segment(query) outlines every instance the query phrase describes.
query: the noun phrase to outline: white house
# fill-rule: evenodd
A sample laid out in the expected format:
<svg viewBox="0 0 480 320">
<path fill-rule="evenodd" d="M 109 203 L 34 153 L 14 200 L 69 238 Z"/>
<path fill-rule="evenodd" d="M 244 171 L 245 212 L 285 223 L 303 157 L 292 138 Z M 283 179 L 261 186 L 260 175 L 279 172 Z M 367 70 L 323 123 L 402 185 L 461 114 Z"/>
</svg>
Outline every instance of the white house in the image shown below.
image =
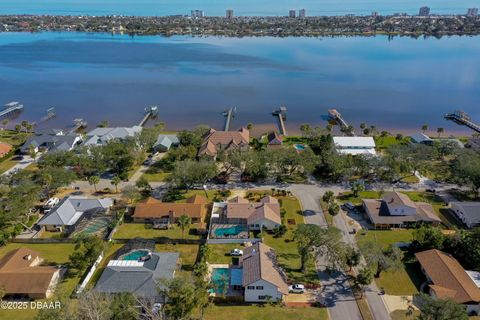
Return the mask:
<svg viewBox="0 0 480 320">
<path fill-rule="evenodd" d="M 265 302 L 269 300 L 274 301 L 282 301 L 288 293 L 288 286 L 285 280 L 285 276 L 283 272 L 277 264 L 275 253 L 271 248 L 264 244 L 259 242 L 250 247 L 245 248 L 242 260 L 244 296 L 245 302 Z"/>
<path fill-rule="evenodd" d="M 344 154 L 357 155 L 361 154 L 366 155 L 376 155 L 375 149 L 376 145 L 373 137 L 345 137 L 333 137 L 333 141 L 335 146 L 338 153 Z"/>
<path fill-rule="evenodd" d="M 451 207 L 450 209 L 468 228 L 472 228 L 480 226 L 480 202 L 450 202 Z"/>
</svg>

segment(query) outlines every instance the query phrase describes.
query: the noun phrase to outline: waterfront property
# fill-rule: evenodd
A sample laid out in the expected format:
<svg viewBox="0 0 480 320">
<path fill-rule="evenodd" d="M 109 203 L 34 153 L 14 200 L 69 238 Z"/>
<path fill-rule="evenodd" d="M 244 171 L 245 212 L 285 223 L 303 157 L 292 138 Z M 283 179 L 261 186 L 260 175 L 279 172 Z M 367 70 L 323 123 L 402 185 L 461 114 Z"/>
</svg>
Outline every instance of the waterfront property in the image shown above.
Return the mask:
<svg viewBox="0 0 480 320">
<path fill-rule="evenodd" d="M 276 148 L 282 145 L 283 143 L 283 136 L 278 134 L 275 130 L 267 135 L 267 148 Z"/>
<path fill-rule="evenodd" d="M 411 138 L 412 142 L 417 143 L 419 143 L 427 145 L 432 145 L 433 143 L 433 139 L 432 139 L 423 133 L 418 133 L 411 136 Z"/>
<path fill-rule="evenodd" d="M 243 128 L 238 131 L 218 131 L 212 128 L 206 135 L 204 138 L 204 141 L 199 150 L 198 155 L 201 156 L 207 155 L 205 156 L 215 157 L 219 151 L 230 151 L 238 149 L 240 150 L 244 150 L 248 149 L 250 136 L 249 130 Z"/>
<path fill-rule="evenodd" d="M 157 139 L 153 146 L 153 150 L 157 152 L 164 152 L 168 151 L 171 147 L 175 147 L 179 145 L 180 143 L 179 139 L 178 139 L 177 135 L 173 134 L 160 134 Z"/>
<path fill-rule="evenodd" d="M 132 239 L 116 253 L 113 259 L 109 261 L 94 289 L 96 291 L 106 293 L 130 293 L 157 303 L 165 303 L 164 296 L 158 292 L 158 287 L 165 288 L 164 282 L 174 278 L 176 270 L 179 270 L 179 258 L 180 254 L 177 252 L 154 252 L 155 246 L 154 241 L 148 241 L 141 239 Z"/>
<path fill-rule="evenodd" d="M 396 191 L 387 193 L 382 199 L 362 199 L 363 207 L 370 221 L 373 225 L 375 229 L 384 229 L 408 227 L 418 223 L 426 223 L 434 225 L 437 225 L 441 223 L 440 219 L 436 214 L 431 204 L 420 202 L 413 202 L 407 195 Z"/>
<path fill-rule="evenodd" d="M 465 146 L 465 147 L 470 148 L 475 151 L 480 152 L 480 138 L 473 138 L 469 139 Z"/>
<path fill-rule="evenodd" d="M 465 270 L 455 258 L 448 254 L 438 250 L 432 249 L 415 254 L 427 279 L 430 294 L 441 299 L 451 298 L 457 303 L 465 305 L 468 312 L 474 311 L 480 313 L 480 273 L 478 272 Z"/>
<path fill-rule="evenodd" d="M 333 137 L 334 144 L 338 153 L 344 154 L 357 155 L 361 154 L 366 155 L 376 155 L 375 149 L 376 145 L 373 137 L 361 137 L 353 136 L 355 137 L 350 137 L 344 136 L 346 137 Z"/>
<path fill-rule="evenodd" d="M 110 141 L 121 140 L 133 137 L 141 132 L 142 127 L 138 126 L 134 126 L 132 127 L 114 127 L 110 128 L 104 127 L 99 127 L 92 130 L 86 134 L 84 145 L 89 146 L 99 146 L 104 145 Z"/>
<path fill-rule="evenodd" d="M 0 261 L 0 285 L 6 297 L 17 298 L 43 299 L 51 297 L 57 284 L 60 280 L 63 272 L 61 268 L 50 266 L 42 266 L 43 259 L 41 258 L 39 253 L 28 248 L 22 247 L 9 252 Z"/>
<path fill-rule="evenodd" d="M 208 202 L 203 196 L 195 195 L 187 199 L 185 203 L 177 203 L 163 202 L 154 198 L 150 198 L 145 201 L 138 204 L 132 216 L 133 222 L 144 223 L 153 223 L 155 226 L 167 228 L 169 224 L 175 223 L 180 216 L 186 215 L 192 219 L 192 223 L 200 223 L 204 222 L 209 206 Z"/>
<path fill-rule="evenodd" d="M 89 233 L 95 233 L 97 230 L 94 225 L 87 224 L 88 222 L 104 217 L 108 214 L 110 208 L 113 204 L 113 199 L 109 198 L 88 198 L 76 196 L 67 196 L 58 205 L 53 208 L 40 219 L 37 225 L 42 230 L 71 233 L 78 231 L 81 229 Z M 81 228 L 82 226 L 87 227 L 86 229 Z"/>
<path fill-rule="evenodd" d="M 450 211 L 453 212 L 468 228 L 472 228 L 480 226 L 480 202 L 460 202 L 454 201 L 449 203 L 451 206 Z"/>
<path fill-rule="evenodd" d="M 69 151 L 82 142 L 82 136 L 78 134 L 73 133 L 69 133 L 65 134 L 62 130 L 49 130 L 48 132 L 44 132 L 40 131 L 27 138 L 26 142 L 22 146 L 20 149 L 21 153 L 27 154 L 33 149 L 34 152 L 38 152 L 41 151 L 45 152 L 52 151 Z"/>
<path fill-rule="evenodd" d="M 259 231 L 263 229 L 272 230 L 281 225 L 280 205 L 276 198 L 269 196 L 265 196 L 258 202 L 249 202 L 247 199 L 237 196 L 224 202 L 215 203 L 212 211 L 210 237 L 215 238 L 249 238 L 249 231 Z"/>
</svg>

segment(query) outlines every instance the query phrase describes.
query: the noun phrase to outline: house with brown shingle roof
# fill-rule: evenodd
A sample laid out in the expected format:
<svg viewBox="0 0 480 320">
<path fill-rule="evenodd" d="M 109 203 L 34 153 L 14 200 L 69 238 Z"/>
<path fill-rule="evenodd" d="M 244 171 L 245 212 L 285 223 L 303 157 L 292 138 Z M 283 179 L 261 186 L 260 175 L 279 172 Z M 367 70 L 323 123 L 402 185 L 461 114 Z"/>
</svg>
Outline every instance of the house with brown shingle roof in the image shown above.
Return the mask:
<svg viewBox="0 0 480 320">
<path fill-rule="evenodd" d="M 50 266 L 41 266 L 42 260 L 39 253 L 27 248 L 19 248 L 6 254 L 0 261 L 0 286 L 4 291 L 6 296 L 13 297 L 27 297 L 33 299 L 44 299 L 52 296 L 53 292 L 61 277 L 61 273 L 62 269 Z"/>
<path fill-rule="evenodd" d="M 8 144 L 9 143 L 1 142 L 0 140 L 0 158 L 4 157 L 7 154 L 13 149 L 12 145 Z"/>
<path fill-rule="evenodd" d="M 261 202 L 250 202 L 247 200 L 239 196 L 227 201 L 225 208 L 224 216 L 229 224 L 247 224 L 250 230 L 260 230 L 264 227 L 271 230 L 281 225 L 280 205 L 277 199 L 270 196 L 266 196 L 259 201 Z"/>
<path fill-rule="evenodd" d="M 198 155 L 201 156 L 205 156 L 216 157 L 219 151 L 246 150 L 249 146 L 250 134 L 248 129 L 243 128 L 238 131 L 218 131 L 212 128 L 206 135 L 204 138 L 204 141 L 199 150 Z"/>
<path fill-rule="evenodd" d="M 386 229 L 407 227 L 419 223 L 426 223 L 434 225 L 438 225 L 442 222 L 435 213 L 432 205 L 424 202 L 414 202 L 405 194 L 396 191 L 387 193 L 382 199 L 362 199 L 363 207 L 370 221 L 374 226 L 375 229 Z"/>
<path fill-rule="evenodd" d="M 157 220 L 163 220 L 168 219 L 168 223 L 175 223 L 180 216 L 185 215 L 189 216 L 192 220 L 193 223 L 199 223 L 204 222 L 209 205 L 207 200 L 203 197 L 198 195 L 195 195 L 187 199 L 185 203 L 179 203 L 163 202 L 153 198 L 149 198 L 145 201 L 137 205 L 132 216 L 133 222 L 144 223 L 153 223 Z"/>
<path fill-rule="evenodd" d="M 476 283 L 471 274 L 479 274 L 475 272 L 466 271 L 455 258 L 448 254 L 438 250 L 434 249 L 416 253 L 415 255 L 421 266 L 423 272 L 427 278 L 429 284 L 430 294 L 439 298 L 444 299 L 449 298 L 460 304 L 466 304 L 468 312 L 475 310 L 480 311 L 480 283 Z"/>
<path fill-rule="evenodd" d="M 241 262 L 245 302 L 266 302 L 269 298 L 273 301 L 282 301 L 288 293 L 288 286 L 286 282 L 286 277 L 282 269 L 278 266 L 275 253 L 273 249 L 262 243 L 259 242 L 249 247 L 245 248 Z"/>
</svg>

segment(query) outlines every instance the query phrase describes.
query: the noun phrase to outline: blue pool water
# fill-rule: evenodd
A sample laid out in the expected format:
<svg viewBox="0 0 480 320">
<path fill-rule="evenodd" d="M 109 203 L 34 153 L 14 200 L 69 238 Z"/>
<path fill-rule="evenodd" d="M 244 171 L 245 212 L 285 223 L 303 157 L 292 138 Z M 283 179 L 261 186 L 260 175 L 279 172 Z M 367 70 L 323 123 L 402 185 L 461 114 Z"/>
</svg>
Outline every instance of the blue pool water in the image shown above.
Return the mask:
<svg viewBox="0 0 480 320">
<path fill-rule="evenodd" d="M 246 227 L 238 225 L 234 226 L 226 228 L 219 228 L 215 230 L 215 236 L 220 237 L 235 235 L 237 235 L 242 232 L 245 231 L 246 231 Z"/>
<path fill-rule="evenodd" d="M 294 147 L 296 150 L 301 151 L 305 150 L 305 146 L 301 144 L 295 144 Z"/>
<path fill-rule="evenodd" d="M 225 289 L 229 290 L 228 289 L 229 284 L 230 280 L 230 273 L 228 268 L 214 268 L 212 271 L 211 277 L 214 287 L 212 290 L 212 292 L 221 294 L 225 293 Z"/>
<path fill-rule="evenodd" d="M 147 255 L 149 252 L 145 250 L 135 250 L 137 251 L 133 251 L 127 254 L 122 257 L 122 260 L 126 260 L 137 261 L 142 257 Z"/>
</svg>

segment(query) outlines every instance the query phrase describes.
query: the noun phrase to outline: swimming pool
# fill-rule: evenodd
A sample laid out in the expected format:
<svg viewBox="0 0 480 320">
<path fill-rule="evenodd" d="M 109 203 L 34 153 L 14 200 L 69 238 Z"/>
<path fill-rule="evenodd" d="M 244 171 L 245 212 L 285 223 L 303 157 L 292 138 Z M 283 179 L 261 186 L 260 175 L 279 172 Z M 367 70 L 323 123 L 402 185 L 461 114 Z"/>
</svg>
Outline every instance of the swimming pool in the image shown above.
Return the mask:
<svg viewBox="0 0 480 320">
<path fill-rule="evenodd" d="M 218 237 L 222 237 L 234 235 L 237 235 L 244 231 L 248 231 L 247 230 L 246 226 L 239 225 L 235 225 L 227 228 L 219 228 L 214 231 L 215 236 Z"/>
<path fill-rule="evenodd" d="M 124 255 L 121 259 L 122 260 L 126 260 L 137 261 L 141 258 L 147 255 L 148 255 L 149 251 L 145 250 L 136 250 Z"/>
<path fill-rule="evenodd" d="M 229 268 L 214 268 L 212 269 L 211 278 L 214 288 L 210 290 L 213 293 L 222 294 L 227 293 L 225 292 L 229 290 L 228 289 L 230 281 L 230 275 Z"/>
<path fill-rule="evenodd" d="M 305 150 L 305 146 L 301 144 L 295 144 L 294 147 L 297 151 L 301 151 Z"/>
</svg>

